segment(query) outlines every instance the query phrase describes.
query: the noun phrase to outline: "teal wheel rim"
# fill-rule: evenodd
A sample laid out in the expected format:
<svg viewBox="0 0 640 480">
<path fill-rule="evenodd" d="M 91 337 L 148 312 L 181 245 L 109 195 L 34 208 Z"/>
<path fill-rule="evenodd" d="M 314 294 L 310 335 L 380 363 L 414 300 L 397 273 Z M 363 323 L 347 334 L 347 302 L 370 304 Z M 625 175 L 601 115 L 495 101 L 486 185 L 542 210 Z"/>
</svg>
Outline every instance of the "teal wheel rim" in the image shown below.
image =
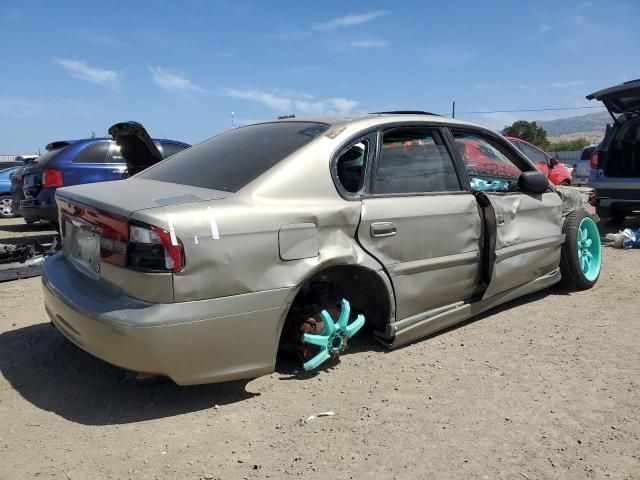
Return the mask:
<svg viewBox="0 0 640 480">
<path fill-rule="evenodd" d="M 585 217 L 581 221 L 578 227 L 577 240 L 577 245 L 578 259 L 581 271 L 587 280 L 593 281 L 598 277 L 601 266 L 601 243 L 598 229 L 594 221 L 589 217 Z"/>
</svg>

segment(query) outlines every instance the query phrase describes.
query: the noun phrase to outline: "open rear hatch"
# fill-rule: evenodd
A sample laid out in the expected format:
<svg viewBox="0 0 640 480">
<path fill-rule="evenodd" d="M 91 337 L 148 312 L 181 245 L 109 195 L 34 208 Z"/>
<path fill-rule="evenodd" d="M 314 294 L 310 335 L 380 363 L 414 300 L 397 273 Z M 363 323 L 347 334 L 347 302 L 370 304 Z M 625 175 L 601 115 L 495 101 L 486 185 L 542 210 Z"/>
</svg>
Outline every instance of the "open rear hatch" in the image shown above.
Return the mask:
<svg viewBox="0 0 640 480">
<path fill-rule="evenodd" d="M 619 126 L 615 131 L 615 135 L 609 143 L 608 148 L 598 152 L 598 164 L 608 178 L 640 178 L 640 80 L 634 80 L 590 94 L 585 98 L 602 101 L 616 122 Z M 620 115 L 631 114 L 622 121 L 614 115 Z"/>
<path fill-rule="evenodd" d="M 126 161 L 129 176 L 132 176 L 149 167 L 159 162 L 163 159 L 159 150 L 142 124 L 132 121 L 127 121 L 114 124 L 109 128 L 108 133 L 112 136 L 119 147 L 122 155 Z"/>
<path fill-rule="evenodd" d="M 607 88 L 593 93 L 585 97 L 589 100 L 597 100 L 602 102 L 609 111 L 611 115 L 615 118 L 614 114 L 621 114 L 629 112 L 640 114 L 640 79 L 626 82 L 616 86 Z"/>
</svg>

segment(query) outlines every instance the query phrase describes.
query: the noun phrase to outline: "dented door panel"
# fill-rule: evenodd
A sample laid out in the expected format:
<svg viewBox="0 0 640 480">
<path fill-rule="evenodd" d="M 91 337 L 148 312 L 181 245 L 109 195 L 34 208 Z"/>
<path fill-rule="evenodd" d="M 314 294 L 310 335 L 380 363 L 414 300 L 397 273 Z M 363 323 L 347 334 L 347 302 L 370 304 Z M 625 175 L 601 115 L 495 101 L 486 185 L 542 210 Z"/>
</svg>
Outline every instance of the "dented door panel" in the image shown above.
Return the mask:
<svg viewBox="0 0 640 480">
<path fill-rule="evenodd" d="M 564 238 L 562 231 L 562 201 L 555 191 L 537 195 L 518 193 L 503 194 L 486 192 L 483 196 L 490 202 L 490 208 L 485 209 L 485 215 L 492 216 L 488 222 L 489 228 L 494 230 L 495 239 L 489 247 L 492 251 L 489 259 L 490 283 L 482 298 L 487 298 L 515 287 L 525 284 L 551 272 L 558 267 L 560 259 L 560 248 Z"/>
<path fill-rule="evenodd" d="M 363 200 L 361 224 L 358 229 L 358 238 L 363 247 L 384 265 L 392 280 L 396 297 L 396 318 L 400 320 L 425 311 L 472 297 L 478 286 L 480 275 L 480 242 L 482 227 L 475 197 L 469 193 L 456 194 L 437 194 L 420 196 L 367 198 Z M 376 235 L 376 225 L 382 234 Z"/>
</svg>

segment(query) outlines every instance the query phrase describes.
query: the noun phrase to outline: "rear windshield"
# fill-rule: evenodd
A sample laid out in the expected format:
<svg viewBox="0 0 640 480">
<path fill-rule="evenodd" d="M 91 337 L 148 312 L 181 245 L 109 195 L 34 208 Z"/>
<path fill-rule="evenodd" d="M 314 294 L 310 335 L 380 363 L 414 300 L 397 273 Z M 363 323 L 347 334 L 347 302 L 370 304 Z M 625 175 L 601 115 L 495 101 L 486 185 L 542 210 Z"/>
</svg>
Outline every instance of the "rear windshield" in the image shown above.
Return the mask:
<svg viewBox="0 0 640 480">
<path fill-rule="evenodd" d="M 36 163 L 40 165 L 45 165 L 48 161 L 59 153 L 66 148 L 69 146 L 65 146 L 65 147 L 50 151 L 47 152 L 41 155 L 35 159 L 33 163 Z"/>
<path fill-rule="evenodd" d="M 276 122 L 247 126 L 226 132 L 172 156 L 167 160 L 137 175 L 142 178 L 231 192 L 237 191 L 288 156 L 326 131 L 329 126 L 321 123 L 303 122 Z"/>
</svg>

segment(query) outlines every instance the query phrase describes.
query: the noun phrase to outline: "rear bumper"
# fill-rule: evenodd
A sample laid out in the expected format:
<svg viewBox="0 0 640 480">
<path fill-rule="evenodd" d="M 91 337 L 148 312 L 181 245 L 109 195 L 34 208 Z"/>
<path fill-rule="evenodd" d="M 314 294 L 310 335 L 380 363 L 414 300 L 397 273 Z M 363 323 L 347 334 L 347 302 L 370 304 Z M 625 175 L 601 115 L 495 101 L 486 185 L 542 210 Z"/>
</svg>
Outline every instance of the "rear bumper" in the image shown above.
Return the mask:
<svg viewBox="0 0 640 480">
<path fill-rule="evenodd" d="M 18 213 L 22 216 L 29 219 L 39 219 L 46 220 L 52 223 L 58 223 L 58 211 L 54 201 L 53 205 L 48 200 L 42 201 L 36 198 L 37 199 L 24 199 L 20 201 L 20 205 Z"/>
<path fill-rule="evenodd" d="M 280 332 L 288 307 L 291 289 L 280 289 L 208 300 L 166 304 L 149 303 L 131 298 L 102 281 L 96 281 L 81 274 L 59 253 L 47 259 L 44 265 L 42 278 L 46 311 L 54 325 L 75 344 L 95 356 L 122 368 L 167 376 L 180 385 L 207 383 L 255 377 L 272 372 L 274 368 Z"/>
<path fill-rule="evenodd" d="M 601 208 L 607 208 L 629 210 L 640 210 L 640 188 L 608 188 L 596 187 L 597 202 L 597 206 Z"/>
</svg>

